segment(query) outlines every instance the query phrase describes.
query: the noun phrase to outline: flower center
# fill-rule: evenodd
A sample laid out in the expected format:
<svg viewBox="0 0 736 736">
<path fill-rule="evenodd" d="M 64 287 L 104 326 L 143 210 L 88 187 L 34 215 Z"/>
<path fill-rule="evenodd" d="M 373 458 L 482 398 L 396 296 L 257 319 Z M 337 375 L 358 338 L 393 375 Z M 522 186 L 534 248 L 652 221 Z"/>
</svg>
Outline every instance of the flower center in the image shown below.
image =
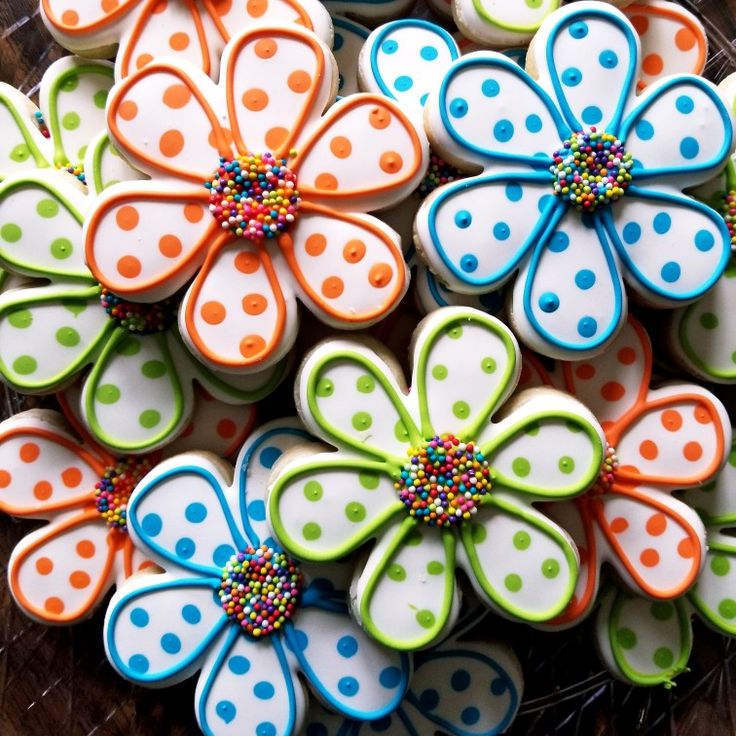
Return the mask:
<svg viewBox="0 0 736 736">
<path fill-rule="evenodd" d="M 79 180 L 82 184 L 86 185 L 86 178 L 82 162 L 74 163 L 67 161 L 66 163 L 60 164 L 55 164 L 57 169 L 65 171 Z M 36 122 L 42 135 L 49 140 L 51 136 L 49 129 L 40 111 L 36 111 L 34 114 Z"/>
<path fill-rule="evenodd" d="M 449 527 L 469 518 L 476 513 L 481 497 L 492 489 L 492 477 L 488 462 L 472 442 L 462 442 L 452 434 L 442 434 L 422 443 L 419 447 L 408 449 L 409 461 L 404 465 L 394 487 L 411 516 L 432 526 Z"/>
<path fill-rule="evenodd" d="M 598 132 L 594 126 L 589 132 L 576 132 L 563 142 L 562 147 L 553 153 L 553 163 L 550 167 L 550 171 L 553 176 L 553 191 L 565 202 L 579 211 L 592 212 L 598 207 L 617 200 L 623 196 L 631 181 L 632 177 L 630 170 L 633 164 L 633 158 L 625 149 L 620 140 L 604 131 Z"/>
<path fill-rule="evenodd" d="M 415 191 L 417 196 L 423 200 L 436 189 L 443 185 L 457 180 L 464 177 L 460 170 L 431 151 L 429 163 L 423 178 Z"/>
<path fill-rule="evenodd" d="M 228 617 L 246 633 L 256 638 L 269 635 L 280 629 L 286 620 L 292 617 L 296 609 L 303 580 L 301 571 L 294 561 L 278 549 L 262 544 L 258 549 L 250 547 L 230 557 L 222 571 L 220 588 L 218 592 L 222 607 Z"/>
<path fill-rule="evenodd" d="M 301 201 L 297 187 L 296 175 L 286 166 L 286 159 L 276 159 L 270 153 L 260 154 L 249 154 L 232 159 L 221 157 L 219 166 L 214 173 L 212 179 L 204 184 L 210 194 L 210 210 L 216 220 L 224 230 L 229 230 L 237 236 L 255 241 L 275 237 L 286 230 L 295 221 Z"/>
<path fill-rule="evenodd" d="M 736 190 L 729 190 L 725 196 L 722 205 L 722 215 L 728 229 L 730 237 L 731 248 L 736 249 Z"/>
<path fill-rule="evenodd" d="M 171 297 L 162 301 L 148 304 L 125 301 L 104 287 L 100 285 L 100 303 L 110 318 L 120 327 L 132 333 L 139 334 L 150 334 L 164 331 L 170 327 L 176 319 L 178 299 Z"/>
<path fill-rule="evenodd" d="M 108 527 L 123 532 L 127 532 L 127 508 L 129 497 L 136 486 L 140 481 L 153 467 L 147 457 L 121 457 L 114 466 L 107 467 L 103 475 L 95 485 L 95 498 L 97 511 L 102 516 Z"/>
<path fill-rule="evenodd" d="M 598 477 L 593 487 L 592 491 L 597 494 L 601 495 L 607 493 L 611 488 L 615 480 L 616 471 L 619 467 L 619 460 L 615 448 L 606 442 L 606 450 L 605 454 Z"/>
</svg>

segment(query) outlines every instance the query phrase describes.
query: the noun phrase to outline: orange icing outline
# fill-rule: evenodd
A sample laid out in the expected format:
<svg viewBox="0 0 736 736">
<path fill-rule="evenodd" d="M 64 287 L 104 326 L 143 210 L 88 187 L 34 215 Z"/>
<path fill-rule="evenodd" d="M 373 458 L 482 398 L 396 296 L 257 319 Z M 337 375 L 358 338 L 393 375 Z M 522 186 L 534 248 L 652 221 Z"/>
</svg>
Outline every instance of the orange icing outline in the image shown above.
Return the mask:
<svg viewBox="0 0 736 736">
<path fill-rule="evenodd" d="M 62 22 L 51 9 L 50 4 L 51 0 L 41 0 L 44 13 L 49 21 L 55 28 L 64 33 L 71 36 L 78 36 L 83 35 L 89 31 L 98 29 L 114 22 L 120 17 L 130 11 L 141 0 L 122 0 L 121 4 L 98 20 L 85 25 L 69 26 Z"/>
</svg>

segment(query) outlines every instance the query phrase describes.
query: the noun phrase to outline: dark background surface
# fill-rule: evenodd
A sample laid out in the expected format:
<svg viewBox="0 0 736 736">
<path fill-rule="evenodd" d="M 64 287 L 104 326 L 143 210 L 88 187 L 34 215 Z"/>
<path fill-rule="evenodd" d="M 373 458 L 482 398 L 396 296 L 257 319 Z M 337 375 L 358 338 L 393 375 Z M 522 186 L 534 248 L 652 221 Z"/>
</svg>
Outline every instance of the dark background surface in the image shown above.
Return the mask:
<svg viewBox="0 0 736 736">
<path fill-rule="evenodd" d="M 544 634 L 494 618 L 484 621 L 483 632 L 511 643 L 522 662 L 525 676 L 525 698 L 511 735 L 576 734 L 583 736 L 613 735 L 736 736 L 736 643 L 707 630 L 699 621 L 695 621 L 695 646 L 689 672 L 680 676 L 672 690 L 633 688 L 613 681 L 596 658 L 589 624 L 563 634 Z M 86 623 L 72 628 L 49 628 L 33 623 L 16 609 L 4 582 L 10 550 L 38 524 L 0 517 L 0 736 L 98 736 L 198 734 L 193 712 L 194 679 L 168 690 L 152 691 L 131 686 L 118 677 L 107 664 L 101 641 L 102 612 Z M 37 10 L 37 0 L 0 0 L 0 78 L 34 97 L 44 69 L 63 53 L 47 34 Z M 736 69 L 736 0 L 682 0 L 685 5 L 701 16 L 710 36 L 711 55 L 706 74 L 715 82 Z M 271 400 L 262 414 L 291 414 L 288 384 Z M 0 417 L 31 404 L 8 394 L 0 396 Z M 713 387 L 730 408 L 734 406 L 734 391 Z M 318 329 L 307 319 L 299 335 L 309 340 Z"/>
</svg>

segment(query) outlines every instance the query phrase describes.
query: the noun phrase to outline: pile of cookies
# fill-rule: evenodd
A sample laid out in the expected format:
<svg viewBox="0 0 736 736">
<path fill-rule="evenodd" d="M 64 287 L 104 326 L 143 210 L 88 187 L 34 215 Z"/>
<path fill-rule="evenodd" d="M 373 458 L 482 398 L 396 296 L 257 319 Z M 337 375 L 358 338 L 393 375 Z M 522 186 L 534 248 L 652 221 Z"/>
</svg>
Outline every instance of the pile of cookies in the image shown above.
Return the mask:
<svg viewBox="0 0 736 736">
<path fill-rule="evenodd" d="M 193 714 L 205 735 L 497 734 L 511 726 L 522 699 L 522 669 L 511 647 L 486 635 L 496 615 L 550 632 L 593 620 L 590 637 L 611 674 L 636 686 L 672 685 L 691 657 L 695 614 L 719 632 L 736 636 L 736 456 L 728 413 L 710 384 L 736 384 L 736 330 L 729 324 L 736 298 L 736 172 L 733 155 L 736 77 L 715 85 L 703 78 L 708 42 L 698 18 L 670 0 L 619 2 L 540 0 L 433 0 L 420 19 L 404 0 L 157 0 L 40 0 L 42 17 L 53 36 L 72 53 L 48 67 L 36 103 L 0 83 L 0 380 L 18 393 L 52 397 L 58 409 L 29 409 L 0 423 L 0 510 L 46 523 L 23 538 L 8 560 L 8 588 L 21 611 L 43 624 L 72 626 L 106 607 L 103 642 L 111 667 L 132 682 L 157 689 L 197 677 Z"/>
</svg>

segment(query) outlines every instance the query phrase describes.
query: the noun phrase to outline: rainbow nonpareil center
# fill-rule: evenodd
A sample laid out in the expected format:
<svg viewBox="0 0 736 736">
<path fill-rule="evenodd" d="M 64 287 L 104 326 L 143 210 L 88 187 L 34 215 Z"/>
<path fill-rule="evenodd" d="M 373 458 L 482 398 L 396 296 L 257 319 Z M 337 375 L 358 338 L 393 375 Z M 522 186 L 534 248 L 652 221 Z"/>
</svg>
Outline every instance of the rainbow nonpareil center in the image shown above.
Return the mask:
<svg viewBox="0 0 736 736">
<path fill-rule="evenodd" d="M 174 297 L 158 302 L 150 303 L 142 303 L 126 301 L 114 294 L 104 287 L 100 285 L 100 303 L 110 318 L 121 328 L 134 334 L 151 334 L 167 330 L 176 321 L 178 303 L 178 299 Z"/>
<path fill-rule="evenodd" d="M 597 494 L 604 494 L 608 492 L 614 484 L 616 476 L 616 471 L 618 470 L 620 463 L 614 447 L 606 442 L 606 449 L 604 457 L 598 477 L 591 491 Z"/>
<path fill-rule="evenodd" d="M 147 457 L 125 457 L 118 460 L 115 465 L 107 467 L 103 475 L 95 485 L 95 501 L 97 510 L 109 527 L 118 531 L 127 533 L 127 508 L 130 495 L 139 482 L 151 470 L 152 465 Z"/>
</svg>

